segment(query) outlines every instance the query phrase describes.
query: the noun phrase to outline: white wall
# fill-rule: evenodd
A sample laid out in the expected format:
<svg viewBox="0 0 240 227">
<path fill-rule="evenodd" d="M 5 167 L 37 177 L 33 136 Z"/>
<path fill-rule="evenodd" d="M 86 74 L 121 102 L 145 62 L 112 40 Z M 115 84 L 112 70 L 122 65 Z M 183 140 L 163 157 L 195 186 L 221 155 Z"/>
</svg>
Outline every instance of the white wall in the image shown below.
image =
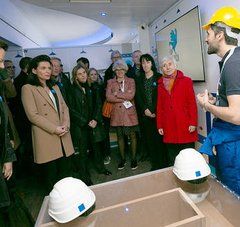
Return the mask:
<svg viewBox="0 0 240 227">
<path fill-rule="evenodd" d="M 235 7 L 240 11 L 240 4 L 239 0 L 211 0 L 213 1 L 205 0 L 182 0 L 175 5 L 154 21 L 150 26 L 150 34 L 152 54 L 154 55 L 157 54 L 153 51 L 156 49 L 155 34 L 157 32 L 186 13 L 190 10 L 198 5 L 200 10 L 200 16 L 202 23 L 202 25 L 206 23 L 210 18 L 213 13 L 218 9 L 224 6 L 231 6 Z M 219 72 L 218 61 L 221 59 L 215 55 L 207 55 L 207 45 L 203 44 L 203 53 L 205 64 L 205 78 L 206 82 L 202 83 L 194 83 L 194 88 L 196 94 L 203 91 L 207 88 L 211 92 L 216 92 L 218 77 L 219 79 Z M 206 127 L 205 114 L 199 107 L 199 126 L 204 129 L 199 129 L 199 134 L 206 136 Z M 202 39 L 204 44 L 205 35 L 207 35 L 202 30 Z M 177 11 L 179 8 L 180 12 L 178 14 Z M 193 46 L 188 48 L 193 48 L 193 52 L 194 50 Z M 166 21 L 164 24 L 164 19 Z"/>
<path fill-rule="evenodd" d="M 30 57 L 34 57 L 38 55 L 43 54 L 49 55 L 53 51 L 57 54 L 53 57 L 58 57 L 61 59 L 64 66 L 64 72 L 71 72 L 73 68 L 76 64 L 76 60 L 81 57 L 85 57 L 89 59 L 90 63 L 90 67 L 93 67 L 97 69 L 105 69 L 112 63 L 110 58 L 111 54 L 110 49 L 119 50 L 122 54 L 126 54 L 135 50 L 139 48 L 139 44 L 128 44 L 132 47 L 129 49 L 124 48 L 127 44 L 121 44 L 117 45 L 107 45 L 89 46 L 81 47 L 59 48 L 44 48 L 28 49 L 25 54 L 24 51 L 20 51 L 21 55 Z M 20 58 L 15 58 L 18 49 L 12 48 L 7 51 L 6 58 L 7 59 L 13 60 L 14 64 L 16 67 L 16 75 L 20 71 L 18 66 Z M 85 54 L 79 53 L 83 50 L 87 53 Z"/>
</svg>

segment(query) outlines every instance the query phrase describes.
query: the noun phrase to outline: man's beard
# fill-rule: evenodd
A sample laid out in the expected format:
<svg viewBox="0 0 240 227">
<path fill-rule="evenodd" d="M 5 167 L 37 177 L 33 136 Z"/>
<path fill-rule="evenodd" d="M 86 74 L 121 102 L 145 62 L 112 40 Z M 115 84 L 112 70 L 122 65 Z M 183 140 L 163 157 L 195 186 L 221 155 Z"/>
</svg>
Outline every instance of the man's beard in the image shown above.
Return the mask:
<svg viewBox="0 0 240 227">
<path fill-rule="evenodd" d="M 210 55 L 213 54 L 217 54 L 218 50 L 218 48 L 214 46 L 209 45 L 208 47 L 208 51 L 206 52 Z"/>
</svg>

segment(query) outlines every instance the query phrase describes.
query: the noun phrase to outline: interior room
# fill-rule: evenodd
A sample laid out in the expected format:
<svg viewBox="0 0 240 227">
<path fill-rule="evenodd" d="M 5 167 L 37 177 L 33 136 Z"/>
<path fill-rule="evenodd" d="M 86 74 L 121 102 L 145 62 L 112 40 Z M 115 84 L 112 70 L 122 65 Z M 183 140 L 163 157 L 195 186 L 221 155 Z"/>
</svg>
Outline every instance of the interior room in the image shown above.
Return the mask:
<svg viewBox="0 0 240 227">
<path fill-rule="evenodd" d="M 238 211 L 240 207 L 240 153 L 237 133 L 240 120 L 238 105 L 240 90 L 238 83 L 240 57 L 237 53 L 240 40 L 240 6 L 238 0 L 64 0 L 0 0 L 0 83 L 10 83 L 11 91 L 1 85 L 0 102 L 7 115 L 6 126 L 1 112 L 0 125 L 4 130 L 0 154 L 0 164 L 2 175 L 0 187 L 5 187 L 7 202 L 2 206 L 0 192 L 0 226 L 105 226 L 240 226 Z M 202 171 L 194 170 L 195 177 L 181 178 L 180 168 L 198 168 L 199 162 L 204 166 Z M 63 193 L 67 193 L 66 204 L 74 203 L 78 207 L 61 208 Z M 13 159 L 5 161 L 6 139 L 9 145 Z M 184 156 L 184 150 L 188 150 L 187 162 L 179 166 L 178 160 Z M 226 34 L 239 43 L 227 44 Z M 90 194 L 87 202 L 77 202 L 78 198 L 86 198 Z M 185 85 L 177 90 L 177 85 L 182 81 Z M 214 132 L 218 118 L 221 125 Z M 6 163 L 11 163 L 8 177 Z M 168 76 L 171 66 L 166 64 L 172 64 L 173 70 Z M 26 78 L 20 81 L 23 71 Z M 222 28 L 217 33 L 214 26 Z M 54 208 L 58 196 L 60 201 Z M 182 133 L 181 126 L 187 129 Z M 225 143 L 231 143 L 227 149 Z"/>
</svg>

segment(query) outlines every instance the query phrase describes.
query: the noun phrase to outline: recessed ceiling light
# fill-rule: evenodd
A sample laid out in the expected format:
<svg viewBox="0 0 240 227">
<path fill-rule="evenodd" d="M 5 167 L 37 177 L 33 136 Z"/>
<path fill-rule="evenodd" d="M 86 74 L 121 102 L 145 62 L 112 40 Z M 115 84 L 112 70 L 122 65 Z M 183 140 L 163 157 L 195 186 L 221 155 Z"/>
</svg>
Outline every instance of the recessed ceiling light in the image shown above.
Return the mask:
<svg viewBox="0 0 240 227">
<path fill-rule="evenodd" d="M 107 13 L 105 12 L 101 12 L 100 15 L 104 17 L 105 16 L 107 16 Z"/>
</svg>

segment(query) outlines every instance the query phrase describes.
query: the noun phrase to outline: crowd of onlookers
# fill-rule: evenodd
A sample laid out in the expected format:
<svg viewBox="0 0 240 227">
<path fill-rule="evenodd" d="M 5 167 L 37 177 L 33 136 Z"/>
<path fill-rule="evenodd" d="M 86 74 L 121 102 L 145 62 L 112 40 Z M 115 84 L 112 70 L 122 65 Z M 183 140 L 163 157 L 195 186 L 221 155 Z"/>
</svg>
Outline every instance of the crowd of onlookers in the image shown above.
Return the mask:
<svg viewBox="0 0 240 227">
<path fill-rule="evenodd" d="M 160 63 L 161 75 L 158 71 L 152 56 L 148 54 L 142 54 L 140 50 L 136 50 L 132 54 L 133 65 L 126 64 L 122 57 L 120 52 L 116 50 L 111 53 L 112 63 L 105 72 L 105 77 L 100 76 L 96 68 L 89 68 L 91 62 L 86 58 L 82 57 L 77 60 L 76 65 L 72 70 L 71 79 L 63 73 L 63 65 L 60 58 L 54 57 L 50 58 L 46 55 L 40 55 L 33 58 L 23 57 L 19 64 L 22 72 L 15 78 L 15 67 L 10 59 L 4 61 L 5 78 L 1 75 L 1 81 L 4 85 L 2 97 L 7 105 L 9 123 L 8 130 L 12 147 L 16 150 L 18 161 L 16 165 L 20 172 L 29 168 L 33 162 L 40 166 L 39 170 L 43 173 L 45 184 L 49 191 L 58 180 L 69 175 L 74 176 L 82 180 L 88 185 L 92 185 L 88 162 L 91 161 L 99 174 L 112 175 L 106 166 L 111 160 L 110 137 L 110 132 L 115 131 L 117 136 L 117 141 L 120 159 L 117 169 L 122 170 L 126 164 L 126 150 L 130 152 L 131 170 L 137 169 L 139 161 L 150 160 L 151 171 L 173 165 L 174 159 L 180 150 L 186 147 L 194 147 L 194 143 L 197 139 L 197 110 L 192 81 L 176 68 L 176 62 L 173 56 L 166 56 Z M 106 104 L 110 105 L 110 116 L 103 115 L 103 108 Z"/>
</svg>

